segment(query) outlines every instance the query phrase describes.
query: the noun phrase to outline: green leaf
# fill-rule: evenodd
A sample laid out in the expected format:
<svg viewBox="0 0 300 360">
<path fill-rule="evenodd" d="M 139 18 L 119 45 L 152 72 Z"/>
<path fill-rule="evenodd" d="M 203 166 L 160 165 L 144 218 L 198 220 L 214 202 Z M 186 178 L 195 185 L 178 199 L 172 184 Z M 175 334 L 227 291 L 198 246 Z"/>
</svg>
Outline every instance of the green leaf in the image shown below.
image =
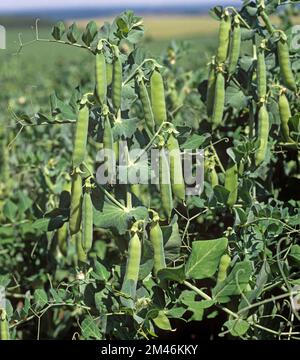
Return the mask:
<svg viewBox="0 0 300 360">
<path fill-rule="evenodd" d="M 300 267 L 300 246 L 296 244 L 294 246 L 293 244 L 290 250 L 289 257 L 293 263 Z"/>
<path fill-rule="evenodd" d="M 55 40 L 61 40 L 61 39 L 65 32 L 65 26 L 63 22 L 62 21 L 58 21 L 54 26 L 52 30 L 52 35 Z"/>
<path fill-rule="evenodd" d="M 226 203 L 227 205 L 228 198 L 230 194 L 230 191 L 229 191 L 224 187 L 220 185 L 216 185 L 213 189 L 214 194 L 218 202 L 225 205 Z"/>
<path fill-rule="evenodd" d="M 17 205 L 10 200 L 6 201 L 4 206 L 3 208 L 3 212 L 4 216 L 12 222 L 16 219 L 16 216 L 18 209 Z"/>
<path fill-rule="evenodd" d="M 198 279 L 208 278 L 213 276 L 217 270 L 219 262 L 221 257 L 225 251 L 228 245 L 228 239 L 223 237 L 216 239 L 200 241 L 194 241 L 192 244 L 192 251 L 190 256 L 186 264 L 185 272 L 187 278 Z"/>
<path fill-rule="evenodd" d="M 229 296 L 235 295 L 239 295 L 247 287 L 252 271 L 251 262 L 247 261 L 243 261 L 235 264 L 234 268 L 232 270 L 225 280 L 214 287 L 212 291 L 213 297 L 215 300 L 222 301 L 222 298 L 225 298 Z"/>
<path fill-rule="evenodd" d="M 43 308 L 48 302 L 48 297 L 46 291 L 42 289 L 36 289 L 34 293 L 34 298 L 35 304 L 37 308 Z"/>
<path fill-rule="evenodd" d="M 67 32 L 67 39 L 72 43 L 76 43 L 78 40 L 80 36 L 80 32 L 78 28 L 76 23 L 73 23 L 69 28 Z"/>
<path fill-rule="evenodd" d="M 90 45 L 96 36 L 98 31 L 97 25 L 94 21 L 90 21 L 86 26 L 86 28 L 82 36 L 82 39 L 84 43 L 88 46 L 90 46 Z"/>
<path fill-rule="evenodd" d="M 114 138 L 116 141 L 117 139 L 122 137 L 123 136 L 126 138 L 130 138 L 135 132 L 137 128 L 137 125 L 140 120 L 137 118 L 131 118 L 124 120 L 115 122 L 115 124 L 113 128 L 113 132 Z"/>
<path fill-rule="evenodd" d="M 104 265 L 103 265 L 99 262 L 95 260 L 94 267 L 93 275 L 95 279 L 103 281 L 108 281 L 108 280 L 110 276 L 110 272 L 106 269 Z"/>
<path fill-rule="evenodd" d="M 94 225 L 101 228 L 113 228 L 117 230 L 120 235 L 124 234 L 128 228 L 128 224 L 133 218 L 137 220 L 142 220 L 148 217 L 148 212 L 146 208 L 142 207 L 137 207 L 130 210 L 126 211 L 115 205 L 109 202 L 104 201 L 103 207 L 101 211 L 94 209 Z"/>
<path fill-rule="evenodd" d="M 83 320 L 83 321 L 81 324 L 82 335 L 83 335 L 85 339 L 93 339 L 100 340 L 102 337 L 101 332 L 99 326 L 95 320 L 89 315 Z"/>
<path fill-rule="evenodd" d="M 171 281 L 175 281 L 181 283 L 185 280 L 185 272 L 184 265 L 180 265 L 182 266 L 179 266 L 171 268 L 165 268 L 158 271 L 158 276 L 161 282 L 162 281 L 167 280 Z"/>
<path fill-rule="evenodd" d="M 181 145 L 181 148 L 184 149 L 190 150 L 199 149 L 199 148 L 210 136 L 210 134 L 206 134 L 200 135 L 194 134 L 190 137 L 189 137 L 185 143 Z"/>
<path fill-rule="evenodd" d="M 171 309 L 166 310 L 166 314 L 168 317 L 169 318 L 173 318 L 178 319 L 182 318 L 182 317 L 186 311 L 186 308 L 182 307 L 174 307 Z"/>
<path fill-rule="evenodd" d="M 180 253 L 180 249 L 182 244 L 181 237 L 179 233 L 179 230 L 177 220 L 177 215 L 175 219 L 169 226 L 162 226 L 162 230 L 163 234 L 164 242 L 165 257 L 167 261 L 171 261 L 177 259 Z"/>
<path fill-rule="evenodd" d="M 246 98 L 243 92 L 237 86 L 237 85 L 232 82 L 231 82 L 229 86 L 227 87 L 226 92 L 226 96 L 225 103 L 229 106 L 233 108 L 238 112 L 240 112 L 247 104 Z"/>
<path fill-rule="evenodd" d="M 153 319 L 153 321 L 157 327 L 163 330 L 169 331 L 173 329 L 172 328 L 170 322 L 168 318 L 163 310 L 159 311 L 159 312 L 157 317 Z"/>
<path fill-rule="evenodd" d="M 224 324 L 228 329 L 229 330 L 231 335 L 238 337 L 239 336 L 243 336 L 248 330 L 250 326 L 250 324 L 246 321 L 242 319 L 235 319 L 233 320 L 229 320 L 224 323 Z"/>
</svg>

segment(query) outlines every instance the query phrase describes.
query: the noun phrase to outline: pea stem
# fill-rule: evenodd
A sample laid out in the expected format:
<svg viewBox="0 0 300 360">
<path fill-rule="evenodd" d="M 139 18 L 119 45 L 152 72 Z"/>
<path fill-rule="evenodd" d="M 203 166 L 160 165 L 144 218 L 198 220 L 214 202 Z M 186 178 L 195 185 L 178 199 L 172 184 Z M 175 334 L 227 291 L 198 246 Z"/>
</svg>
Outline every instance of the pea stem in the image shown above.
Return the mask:
<svg viewBox="0 0 300 360">
<path fill-rule="evenodd" d="M 213 147 L 213 143 L 212 142 L 210 146 L 213 151 L 215 157 L 220 168 L 223 173 L 225 173 L 225 170 L 218 155 L 216 150 L 214 146 Z"/>
<path fill-rule="evenodd" d="M 153 62 L 158 68 L 158 66 L 160 67 L 161 66 L 157 64 L 156 60 L 150 58 L 146 58 L 148 59 L 143 60 L 143 62 L 134 70 L 122 84 L 122 86 L 126 85 L 136 74 L 143 66 L 144 64 L 148 62 Z"/>
<path fill-rule="evenodd" d="M 194 291 L 203 298 L 209 301 L 214 299 L 208 295 L 198 288 L 187 281 L 184 281 L 183 284 L 189 288 Z M 218 307 L 229 315 L 235 318 L 236 319 L 240 319 L 239 315 L 235 313 L 229 309 L 218 304 L 215 305 Z"/>
</svg>

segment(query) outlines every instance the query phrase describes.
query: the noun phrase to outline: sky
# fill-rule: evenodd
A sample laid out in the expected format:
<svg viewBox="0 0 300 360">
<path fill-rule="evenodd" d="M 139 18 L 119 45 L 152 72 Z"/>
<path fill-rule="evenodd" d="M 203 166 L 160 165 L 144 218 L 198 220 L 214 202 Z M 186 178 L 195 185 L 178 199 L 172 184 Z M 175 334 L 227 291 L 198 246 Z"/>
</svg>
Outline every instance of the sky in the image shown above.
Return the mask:
<svg viewBox="0 0 300 360">
<path fill-rule="evenodd" d="M 20 10 L 32 9 L 36 8 L 40 9 L 65 7 L 74 6 L 82 7 L 83 6 L 87 7 L 98 6 L 107 6 L 105 7 L 117 6 L 148 5 L 154 6 L 165 5 L 181 5 L 194 4 L 198 5 L 202 3 L 215 5 L 216 3 L 221 4 L 225 0 L 53 0 L 49 1 L 49 0 L 44 1 L 40 0 L 14 0 L 8 1 L 2 0 L 0 3 L 0 15 L 1 11 Z M 240 0 L 233 0 L 232 3 L 240 3 Z"/>
</svg>

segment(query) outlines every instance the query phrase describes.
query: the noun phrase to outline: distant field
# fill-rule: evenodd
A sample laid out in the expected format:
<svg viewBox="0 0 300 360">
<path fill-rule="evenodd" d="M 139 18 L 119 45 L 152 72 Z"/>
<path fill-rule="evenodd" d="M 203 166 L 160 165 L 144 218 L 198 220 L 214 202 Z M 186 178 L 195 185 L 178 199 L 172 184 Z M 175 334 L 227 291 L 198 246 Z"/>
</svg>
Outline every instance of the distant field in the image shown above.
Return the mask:
<svg viewBox="0 0 300 360">
<path fill-rule="evenodd" d="M 167 15 L 158 17 L 152 16 L 147 16 L 144 18 L 145 30 L 145 40 L 144 45 L 154 56 L 159 57 L 172 40 L 181 41 L 187 41 L 190 45 L 190 50 L 181 61 L 188 62 L 190 67 L 194 68 L 207 62 L 210 54 L 216 46 L 215 42 L 217 33 L 218 23 L 207 16 L 168 16 Z M 76 58 L 89 59 L 88 54 L 80 49 L 63 46 L 58 44 L 40 43 L 33 43 L 22 50 L 20 57 L 20 62 L 24 63 L 28 61 L 36 63 L 36 71 L 43 69 L 49 65 L 53 64 L 57 59 L 64 61 L 70 61 Z M 20 28 L 7 28 L 7 47 L 9 55 L 15 53 L 18 48 L 18 35 L 20 32 L 24 43 L 34 39 L 34 32 L 29 26 Z M 44 27 L 40 29 L 40 37 L 47 38 L 51 37 L 51 28 Z M 107 18 L 94 19 L 100 27 L 105 21 L 111 22 L 112 19 Z M 76 22 L 82 27 L 86 26 L 87 20 L 81 20 Z"/>
<path fill-rule="evenodd" d="M 207 16 L 172 16 L 164 15 L 158 16 L 152 15 L 148 15 L 144 17 L 145 30 L 146 32 L 146 37 L 151 37 L 155 39 L 185 38 L 197 35 L 209 35 L 213 34 L 217 31 L 218 27 L 218 21 L 214 21 L 211 17 Z M 99 26 L 106 21 L 111 22 L 113 18 L 97 18 L 99 19 L 94 19 Z M 83 27 L 84 27 L 89 20 L 82 19 L 77 23 Z"/>
</svg>

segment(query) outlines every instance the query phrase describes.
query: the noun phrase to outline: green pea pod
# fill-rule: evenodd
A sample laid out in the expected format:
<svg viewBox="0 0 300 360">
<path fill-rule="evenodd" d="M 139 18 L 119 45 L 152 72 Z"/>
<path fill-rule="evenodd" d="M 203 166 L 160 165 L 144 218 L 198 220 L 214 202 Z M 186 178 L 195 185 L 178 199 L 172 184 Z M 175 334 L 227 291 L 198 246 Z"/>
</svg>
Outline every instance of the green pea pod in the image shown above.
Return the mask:
<svg viewBox="0 0 300 360">
<path fill-rule="evenodd" d="M 183 175 L 182 163 L 181 159 L 180 150 L 178 142 L 173 133 L 171 133 L 168 139 L 167 144 L 167 149 L 169 153 L 170 169 L 170 173 L 171 185 L 173 193 L 178 199 L 184 201 L 185 199 L 185 185 Z"/>
<path fill-rule="evenodd" d="M 269 132 L 269 116 L 265 104 L 264 104 L 260 107 L 258 117 L 258 127 L 259 125 L 258 134 L 258 141 L 259 145 L 258 149 L 256 153 L 255 162 L 257 166 L 265 159 L 267 149 Z"/>
<path fill-rule="evenodd" d="M 96 54 L 96 93 L 99 101 L 102 105 L 106 104 L 107 100 L 107 81 L 106 62 L 105 57 L 102 51 Z"/>
<path fill-rule="evenodd" d="M 84 160 L 86 155 L 86 151 L 88 131 L 89 119 L 89 109 L 86 102 L 85 104 L 81 104 L 81 106 L 79 110 L 78 117 L 76 124 L 75 138 L 74 143 L 73 157 L 72 161 L 73 165 L 74 168 L 79 166 Z"/>
<path fill-rule="evenodd" d="M 107 86 L 110 86 L 112 84 L 113 74 L 113 64 L 111 63 L 106 63 L 106 74 Z"/>
<path fill-rule="evenodd" d="M 168 160 L 165 149 L 160 150 L 159 169 L 159 180 L 160 192 L 162 204 L 162 209 L 169 219 L 170 218 L 173 207 L 172 191 L 171 187 L 170 172 Z"/>
<path fill-rule="evenodd" d="M 279 63 L 281 76 L 283 80 L 284 85 L 289 89 L 293 91 L 297 91 L 297 87 L 294 75 L 292 71 L 292 69 L 290 59 L 289 48 L 286 40 L 282 38 L 277 42 L 277 48 Z"/>
<path fill-rule="evenodd" d="M 157 126 L 159 126 L 164 122 L 167 120 L 166 106 L 163 80 L 161 74 L 156 70 L 154 70 L 150 80 L 151 92 L 151 99 L 154 118 L 154 120 Z"/>
<path fill-rule="evenodd" d="M 141 78 L 141 80 L 138 87 L 139 91 L 139 97 L 143 107 L 145 122 L 147 127 L 150 131 L 152 134 L 154 131 L 155 124 L 154 119 L 154 117 L 148 92 L 145 85 L 143 80 Z"/>
<path fill-rule="evenodd" d="M 82 220 L 82 247 L 85 253 L 89 252 L 92 246 L 93 242 L 93 207 L 90 190 L 87 188 L 83 196 Z"/>
<path fill-rule="evenodd" d="M 151 241 L 154 253 L 154 275 L 157 276 L 158 271 L 166 267 L 165 257 L 164 250 L 163 234 L 160 226 L 158 222 L 156 222 L 150 226 L 150 241 Z"/>
<path fill-rule="evenodd" d="M 227 205 L 232 207 L 236 202 L 237 201 L 238 191 L 238 168 L 236 163 L 232 162 L 231 162 L 228 168 L 225 173 L 225 187 L 230 193 L 227 201 Z"/>
<path fill-rule="evenodd" d="M 62 227 L 60 227 L 57 231 L 57 241 L 59 250 L 62 255 L 66 257 L 67 256 L 68 244 L 67 242 L 68 238 L 68 224 L 66 223 L 64 223 Z"/>
<path fill-rule="evenodd" d="M 208 81 L 207 90 L 207 114 L 210 119 L 213 113 L 214 100 L 215 90 L 216 75 L 215 68 L 214 59 L 213 57 L 211 64 L 210 62 L 209 71 Z"/>
<path fill-rule="evenodd" d="M 73 238 L 72 241 L 75 242 L 76 251 L 76 255 L 77 259 L 76 260 L 82 263 L 86 263 L 87 261 L 87 254 L 84 250 L 82 246 L 82 232 L 81 229 L 78 233 L 71 237 Z"/>
<path fill-rule="evenodd" d="M 284 93 L 282 93 L 279 97 L 279 110 L 281 122 L 281 130 L 282 136 L 285 142 L 291 142 L 291 141 L 288 123 L 289 120 L 292 116 L 288 99 Z"/>
<path fill-rule="evenodd" d="M 229 255 L 228 254 L 225 254 L 221 257 L 220 261 L 218 273 L 217 278 L 217 284 L 221 283 L 222 282 L 226 279 L 227 275 L 227 272 L 231 262 L 231 259 Z"/>
<path fill-rule="evenodd" d="M 267 90 L 267 78 L 266 74 L 267 74 L 266 70 L 265 53 L 264 48 L 260 47 L 259 46 L 257 53 L 257 84 L 258 96 L 259 100 L 263 100 L 266 98 Z"/>
<path fill-rule="evenodd" d="M 105 157 L 105 165 L 107 170 L 111 169 L 112 164 L 114 163 L 113 160 L 112 156 L 116 156 L 117 155 L 115 152 L 115 147 L 113 139 L 113 134 L 111 125 L 110 121 L 108 117 L 105 117 L 104 124 L 103 142 L 103 146 Z"/>
<path fill-rule="evenodd" d="M 215 166 L 213 167 L 209 170 L 209 180 L 212 187 L 214 187 L 219 184 L 218 175 L 216 171 Z"/>
<path fill-rule="evenodd" d="M 70 234 L 73 235 L 79 232 L 81 224 L 81 220 L 82 210 L 81 208 L 82 204 L 82 179 L 80 174 L 76 172 L 72 175 L 71 201 L 70 210 L 70 217 L 69 222 Z"/>
<path fill-rule="evenodd" d="M 241 30 L 239 22 L 235 21 L 234 26 L 232 33 L 231 43 L 229 57 L 228 73 L 231 75 L 235 73 L 237 66 L 240 54 L 241 42 Z"/>
<path fill-rule="evenodd" d="M 226 13 L 225 12 L 220 22 L 219 33 L 219 41 L 216 60 L 218 64 L 223 63 L 226 61 L 227 57 L 230 39 L 231 21 L 230 15 Z"/>
<path fill-rule="evenodd" d="M 128 253 L 125 275 L 123 280 L 122 289 L 121 291 L 129 295 L 133 298 L 135 297 L 136 287 L 138 280 L 140 266 L 141 256 L 141 242 L 139 238 L 138 234 L 134 234 L 131 238 L 129 242 Z M 128 286 L 130 286 L 130 291 L 128 287 Z"/>
<path fill-rule="evenodd" d="M 215 128 L 222 123 L 224 110 L 225 100 L 225 81 L 224 76 L 222 72 L 218 72 L 216 81 L 215 90 L 214 103 L 213 110 L 213 114 L 212 119 L 214 129 Z"/>
<path fill-rule="evenodd" d="M 4 309 L 0 308 L 0 340 L 10 340 L 9 330 L 9 326 L 6 312 Z"/>
<path fill-rule="evenodd" d="M 122 63 L 120 57 L 118 57 L 120 56 L 116 57 L 113 63 L 113 69 L 112 90 L 112 100 L 115 111 L 116 112 L 120 109 L 121 105 L 122 89 Z"/>
<path fill-rule="evenodd" d="M 131 191 L 135 196 L 137 199 L 141 200 L 141 189 L 140 184 L 132 184 L 131 187 Z"/>
</svg>

